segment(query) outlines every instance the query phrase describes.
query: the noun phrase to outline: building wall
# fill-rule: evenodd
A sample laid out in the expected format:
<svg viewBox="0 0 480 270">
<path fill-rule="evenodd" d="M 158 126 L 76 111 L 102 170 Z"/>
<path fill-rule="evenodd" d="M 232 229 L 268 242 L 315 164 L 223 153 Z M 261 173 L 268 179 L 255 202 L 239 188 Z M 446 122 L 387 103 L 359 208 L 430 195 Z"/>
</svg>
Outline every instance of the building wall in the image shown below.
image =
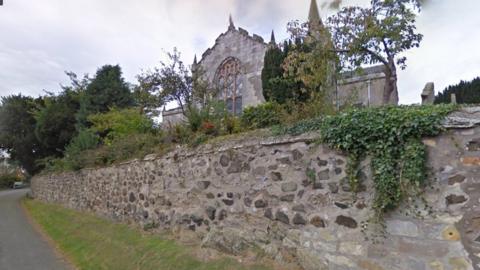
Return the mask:
<svg viewBox="0 0 480 270">
<path fill-rule="evenodd" d="M 216 41 L 214 46 L 203 54 L 202 59 L 199 64 L 204 71 L 206 80 L 215 85 L 215 75 L 218 68 L 226 58 L 233 57 L 240 60 L 242 68 L 242 73 L 245 79 L 242 91 L 242 96 L 243 108 L 250 106 L 255 106 L 265 102 L 262 85 L 261 75 L 264 65 L 264 57 L 268 47 L 261 37 L 255 35 L 251 37 L 246 30 L 230 28 L 227 32 L 219 36 Z"/>
<path fill-rule="evenodd" d="M 386 216 L 386 238 L 376 244 L 372 239 L 366 240 L 362 231 L 364 223 L 372 216 L 373 184 L 368 159 L 363 162 L 361 193 L 354 197 L 346 180 L 346 156 L 314 142 L 318 135 L 313 134 L 296 137 L 269 138 L 265 139 L 251 138 L 225 142 L 218 145 L 205 145 L 196 149 L 178 149 L 162 157 L 149 156 L 141 161 L 134 161 L 106 168 L 88 169 L 73 173 L 37 176 L 31 181 L 34 198 L 47 202 L 56 203 L 75 209 L 89 211 L 114 220 L 142 225 L 150 224 L 175 233 L 179 237 L 195 239 L 204 246 L 237 255 L 253 247 L 288 267 L 298 263 L 303 269 L 375 269 L 379 270 L 480 269 L 480 212 L 478 206 L 480 198 L 480 127 L 468 129 L 454 129 L 439 137 L 423 140 L 429 150 L 429 166 L 431 170 L 431 186 L 423 196 L 434 212 L 419 217 L 405 214 L 401 211 L 394 211 Z M 404 211 L 415 204 L 410 203 L 399 208 Z"/>
<path fill-rule="evenodd" d="M 162 112 L 162 125 L 163 127 L 167 127 L 181 123 L 186 120 L 186 118 L 181 109 L 182 108 L 176 108 L 171 110 L 165 111 Z"/>
<path fill-rule="evenodd" d="M 362 75 L 358 75 L 352 78 L 341 80 L 338 83 L 338 101 L 340 105 L 349 104 L 361 105 L 366 107 L 373 106 L 380 106 L 384 105 L 383 98 L 384 90 L 386 82 L 386 78 L 384 73 L 374 73 L 372 74 Z"/>
</svg>

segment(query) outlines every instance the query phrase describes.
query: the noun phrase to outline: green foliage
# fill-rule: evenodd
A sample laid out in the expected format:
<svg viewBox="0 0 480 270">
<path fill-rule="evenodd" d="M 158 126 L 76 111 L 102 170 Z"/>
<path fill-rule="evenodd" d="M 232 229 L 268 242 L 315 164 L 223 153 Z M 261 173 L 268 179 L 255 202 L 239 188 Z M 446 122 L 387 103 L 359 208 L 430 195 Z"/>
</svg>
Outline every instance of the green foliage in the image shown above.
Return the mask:
<svg viewBox="0 0 480 270">
<path fill-rule="evenodd" d="M 100 134 L 104 135 L 104 142 L 109 145 L 113 140 L 134 134 L 152 132 L 153 130 L 153 121 L 141 113 L 135 108 L 122 109 L 124 110 L 112 109 L 107 113 L 91 115 L 88 119 L 92 124 L 92 129 Z"/>
<path fill-rule="evenodd" d="M 133 105 L 133 98 L 129 88 L 122 75 L 122 70 L 119 66 L 106 65 L 97 70 L 95 77 L 90 82 L 86 88 L 85 95 L 85 100 L 89 113 L 100 113 L 107 112 L 111 107 L 124 108 Z"/>
<path fill-rule="evenodd" d="M 39 107 L 38 111 L 35 112 L 36 125 L 35 129 L 35 133 L 38 139 L 46 149 L 48 155 L 60 157 L 72 138 L 77 134 L 76 126 L 77 120 L 76 115 L 80 107 L 79 98 L 79 94 L 68 89 L 57 96 L 52 95 L 44 97 L 44 105 Z"/>
<path fill-rule="evenodd" d="M 99 137 L 91 130 L 87 129 L 82 129 L 78 134 L 71 142 L 66 148 L 65 153 L 65 157 L 61 160 L 52 160 L 48 166 L 48 170 L 52 170 L 54 171 L 59 169 L 62 170 L 78 170 L 85 167 L 88 162 L 89 162 L 82 153 L 88 150 L 95 149 L 98 145 L 100 141 Z"/>
<path fill-rule="evenodd" d="M 303 88 L 303 84 L 291 77 L 285 77 L 281 76 L 279 77 L 271 78 L 269 81 L 269 85 L 271 92 L 263 93 L 267 95 L 265 98 L 271 102 L 275 102 L 280 104 L 284 104 L 289 102 L 293 100 L 297 102 L 302 102 L 307 99 L 305 95 L 301 90 Z"/>
<path fill-rule="evenodd" d="M 447 104 L 451 103 L 451 95 L 454 94 L 456 95 L 456 99 L 458 104 L 480 104 L 480 77 L 478 77 L 469 82 L 463 81 L 456 85 L 449 86 L 443 91 L 436 96 L 435 100 L 435 104 L 439 104 L 443 103 Z"/>
<path fill-rule="evenodd" d="M 219 101 L 213 101 L 200 108 L 193 106 L 191 106 L 186 113 L 187 120 L 187 124 L 190 129 L 193 133 L 200 131 L 204 133 L 212 133 L 209 135 L 218 135 L 222 133 L 223 121 L 229 117 L 228 111 L 224 103 Z"/>
<path fill-rule="evenodd" d="M 328 19 L 328 23 L 333 36 L 336 51 L 340 53 L 340 59 L 343 66 L 350 68 L 356 68 L 364 64 L 370 65 L 379 63 L 384 65 L 387 78 L 387 85 L 383 100 L 385 104 L 394 103 L 398 102 L 397 83 L 397 74 L 396 67 L 406 68 L 406 59 L 404 52 L 420 46 L 423 36 L 416 31 L 416 17 L 420 9 L 420 2 L 417 0 L 371 0 L 369 7 L 350 6 L 342 8 L 339 12 Z"/>
<path fill-rule="evenodd" d="M 167 128 L 166 137 L 166 143 L 175 144 L 188 144 L 193 133 L 189 127 L 183 124 L 177 124 Z"/>
<path fill-rule="evenodd" d="M 36 121 L 33 113 L 37 107 L 42 104 L 42 100 L 38 99 L 36 100 L 32 98 L 19 95 L 2 97 L 0 107 L 0 148 L 9 153 L 11 159 L 19 162 L 21 166 L 27 170 L 31 174 L 37 173 L 40 168 L 35 164 L 36 160 L 49 156 L 35 134 L 35 129 Z"/>
<path fill-rule="evenodd" d="M 285 89 L 283 89 L 278 81 L 282 81 L 283 74 L 283 70 L 282 65 L 285 58 L 285 55 L 279 47 L 273 46 L 267 50 L 264 59 L 264 67 L 261 76 L 262 80 L 263 92 L 264 96 L 267 101 L 274 101 L 281 102 L 285 100 L 283 97 L 284 93 L 288 93 L 290 91 L 281 91 Z"/>
<path fill-rule="evenodd" d="M 290 127 L 279 130 L 277 128 L 277 134 L 285 133 L 295 135 L 310 131 L 320 131 L 322 141 L 334 148 L 348 153 L 350 157 L 348 168 L 349 178 L 352 189 L 356 191 L 360 183 L 357 177 L 358 167 L 361 157 L 372 156 L 372 168 L 375 187 L 375 197 L 373 205 L 377 218 L 381 218 L 386 211 L 396 208 L 405 198 L 418 194 L 425 183 L 426 175 L 426 150 L 420 139 L 426 136 L 436 136 L 443 130 L 441 122 L 447 114 L 453 110 L 454 106 L 402 106 L 400 107 L 391 107 L 356 109 L 334 116 L 329 116 L 303 121 Z"/>
<path fill-rule="evenodd" d="M 206 99 L 213 94 L 207 82 L 203 81 L 203 71 L 196 66 L 193 75 L 188 67 L 186 67 L 181 59 L 181 54 L 175 47 L 172 53 L 168 53 L 168 62 L 161 62 L 161 67 L 145 72 L 137 77 L 139 84 L 136 91 L 136 96 L 142 106 L 151 109 L 155 106 L 160 107 L 171 102 L 177 103 L 185 115 L 195 101 L 204 104 Z"/>
<path fill-rule="evenodd" d="M 276 135 L 283 135 L 287 134 L 290 135 L 295 136 L 310 132 L 319 131 L 322 125 L 322 122 L 323 118 L 311 118 L 313 119 L 308 119 L 302 120 L 292 125 L 283 126 L 274 126 L 272 129 L 273 134 Z"/>
<path fill-rule="evenodd" d="M 0 189 L 3 189 L 12 188 L 12 187 L 15 182 L 19 182 L 23 180 L 22 178 L 17 175 L 17 173 L 13 173 L 4 174 L 0 175 Z"/>
<path fill-rule="evenodd" d="M 116 138 L 111 144 L 98 148 L 96 164 L 102 166 L 109 165 L 121 161 L 123 161 L 135 158 L 143 158 L 147 155 L 157 152 L 161 152 L 165 146 L 162 145 L 163 138 L 161 134 L 147 133 L 134 133 L 127 136 Z"/>
<path fill-rule="evenodd" d="M 241 122 L 244 127 L 248 129 L 258 129 L 280 124 L 281 122 L 281 113 L 282 109 L 280 105 L 273 103 L 268 102 L 254 107 L 249 107 L 245 108 L 241 117 Z"/>
<path fill-rule="evenodd" d="M 288 28 L 292 36 L 301 41 L 291 48 L 283 64 L 284 72 L 284 77 L 288 78 L 292 78 L 303 86 L 300 91 L 297 96 L 306 100 L 310 99 L 314 95 L 320 95 L 327 97 L 334 87 L 335 76 L 337 71 L 336 66 L 337 58 L 333 48 L 330 35 L 327 30 L 323 27 L 311 31 L 307 24 L 300 24 L 295 21 L 289 23 Z"/>
<path fill-rule="evenodd" d="M 47 171 L 52 172 L 79 170 L 85 168 L 111 165 L 118 162 L 136 158 L 142 158 L 149 154 L 163 152 L 169 147 L 163 144 L 164 139 L 162 134 L 150 133 L 134 133 L 127 136 L 117 137 L 107 145 L 103 145 L 99 144 L 100 138 L 90 130 L 82 130 L 77 137 L 73 139 L 71 144 L 67 148 L 65 152 L 65 157 L 61 159 L 47 159 L 43 160 Z"/>
</svg>

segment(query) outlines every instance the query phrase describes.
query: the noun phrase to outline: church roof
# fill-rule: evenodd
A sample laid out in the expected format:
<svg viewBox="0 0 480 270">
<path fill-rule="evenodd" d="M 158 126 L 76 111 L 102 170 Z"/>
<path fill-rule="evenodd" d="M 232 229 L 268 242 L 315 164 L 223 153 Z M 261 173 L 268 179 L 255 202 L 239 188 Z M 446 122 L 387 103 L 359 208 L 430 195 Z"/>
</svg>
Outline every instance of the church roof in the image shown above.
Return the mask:
<svg viewBox="0 0 480 270">
<path fill-rule="evenodd" d="M 318 26 L 323 24 L 320 16 L 318 6 L 316 0 L 311 0 L 310 8 L 309 12 L 309 16 L 308 20 L 311 25 L 313 25 Z"/>
<path fill-rule="evenodd" d="M 232 16 L 230 14 L 229 19 L 229 23 L 228 30 L 224 33 L 220 34 L 215 41 L 215 44 L 210 48 L 209 48 L 203 53 L 201 58 L 198 64 L 201 64 L 204 58 L 208 56 L 218 45 L 221 41 L 223 37 L 230 33 L 234 33 L 239 34 L 252 41 L 263 44 L 263 45 L 267 46 L 267 45 L 262 37 L 256 34 L 254 34 L 250 35 L 248 31 L 244 29 L 239 27 L 235 27 Z"/>
</svg>

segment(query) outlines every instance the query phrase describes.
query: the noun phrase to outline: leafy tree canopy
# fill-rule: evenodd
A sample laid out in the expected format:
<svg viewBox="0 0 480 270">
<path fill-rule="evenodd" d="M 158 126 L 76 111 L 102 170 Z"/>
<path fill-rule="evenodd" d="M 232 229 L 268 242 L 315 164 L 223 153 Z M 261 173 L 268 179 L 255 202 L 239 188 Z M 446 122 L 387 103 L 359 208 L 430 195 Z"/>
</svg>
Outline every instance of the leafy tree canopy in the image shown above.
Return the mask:
<svg viewBox="0 0 480 270">
<path fill-rule="evenodd" d="M 46 156 L 44 148 L 35 135 L 35 127 L 36 121 L 33 113 L 37 107 L 42 104 L 42 100 L 20 95 L 13 95 L 1 98 L 0 111 L 0 148 L 4 150 L 9 154 L 11 159 L 16 161 L 31 174 L 37 172 L 39 168 L 34 162 L 38 159 Z"/>
<path fill-rule="evenodd" d="M 181 55 L 179 51 L 174 47 L 173 53 L 168 53 L 169 63 L 161 62 L 161 67 L 148 71 L 137 77 L 141 88 L 145 89 L 143 92 L 146 97 L 149 93 L 155 95 L 158 100 L 158 107 L 162 106 L 170 102 L 177 102 L 185 114 L 186 105 L 190 105 L 192 100 L 193 80 L 190 71 L 184 64 L 180 57 Z"/>
<path fill-rule="evenodd" d="M 133 105 L 133 98 L 127 83 L 122 76 L 122 72 L 120 66 L 105 65 L 98 70 L 95 76 L 88 85 L 85 92 L 85 101 L 89 112 L 97 113 L 106 112 L 112 107 L 123 108 Z"/>
<path fill-rule="evenodd" d="M 417 32 L 415 24 L 417 12 L 419 12 L 421 6 L 419 0 L 371 0 L 370 6 L 365 8 L 356 6 L 343 8 L 336 14 L 329 18 L 328 23 L 330 26 L 337 52 L 339 52 L 344 66 L 349 67 L 356 68 L 363 64 L 375 64 L 380 63 L 385 66 L 385 72 L 387 76 L 387 84 L 383 98 L 385 103 L 398 103 L 397 78 L 397 64 L 402 69 L 406 68 L 406 57 L 402 55 L 405 51 L 419 46 L 423 36 Z"/>
<path fill-rule="evenodd" d="M 39 107 L 34 115 L 36 120 L 35 133 L 39 141 L 46 150 L 49 155 L 56 156 L 61 156 L 66 147 L 70 141 L 77 133 L 76 126 L 77 121 L 76 116 L 80 107 L 79 93 L 71 90 L 67 88 L 57 96 L 51 94 L 48 96 L 44 97 L 44 105 Z"/>
</svg>

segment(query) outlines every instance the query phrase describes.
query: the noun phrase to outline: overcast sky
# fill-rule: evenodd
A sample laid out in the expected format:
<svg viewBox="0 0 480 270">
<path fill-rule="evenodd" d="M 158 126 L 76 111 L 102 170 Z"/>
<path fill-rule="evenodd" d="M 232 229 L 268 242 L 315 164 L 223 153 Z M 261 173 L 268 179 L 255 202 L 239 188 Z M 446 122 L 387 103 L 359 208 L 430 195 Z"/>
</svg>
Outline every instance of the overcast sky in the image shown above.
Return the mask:
<svg viewBox="0 0 480 270">
<path fill-rule="evenodd" d="M 195 54 L 200 56 L 207 48 L 212 46 L 216 37 L 228 28 L 228 13 L 232 13 L 236 25 L 269 39 L 271 29 L 275 29 L 277 41 L 286 37 L 285 28 L 287 22 L 293 19 L 306 20 L 310 0 L 137 0 L 4 0 L 4 5 L 0 7 L 0 95 L 19 93 L 36 96 L 43 94 L 43 90 L 56 92 L 60 90 L 59 84 L 68 82 L 63 71 L 72 71 L 78 74 L 93 73 L 103 64 L 120 64 L 128 81 L 134 83 L 135 77 L 141 70 L 156 66 L 160 60 L 165 59 L 165 51 L 171 51 L 174 46 L 179 48 L 185 62 L 191 63 Z M 425 35 L 421 48 L 413 50 L 407 54 L 409 58 L 407 70 L 400 73 L 399 84 L 401 103 L 420 103 L 420 93 L 427 81 L 435 82 L 437 91 L 461 80 L 469 80 L 480 75 L 480 0 L 430 0 L 418 19 L 418 30 Z M 342 5 L 364 4 L 366 0 L 344 0 Z M 320 10 L 324 19 L 333 12 L 325 7 Z"/>
</svg>

